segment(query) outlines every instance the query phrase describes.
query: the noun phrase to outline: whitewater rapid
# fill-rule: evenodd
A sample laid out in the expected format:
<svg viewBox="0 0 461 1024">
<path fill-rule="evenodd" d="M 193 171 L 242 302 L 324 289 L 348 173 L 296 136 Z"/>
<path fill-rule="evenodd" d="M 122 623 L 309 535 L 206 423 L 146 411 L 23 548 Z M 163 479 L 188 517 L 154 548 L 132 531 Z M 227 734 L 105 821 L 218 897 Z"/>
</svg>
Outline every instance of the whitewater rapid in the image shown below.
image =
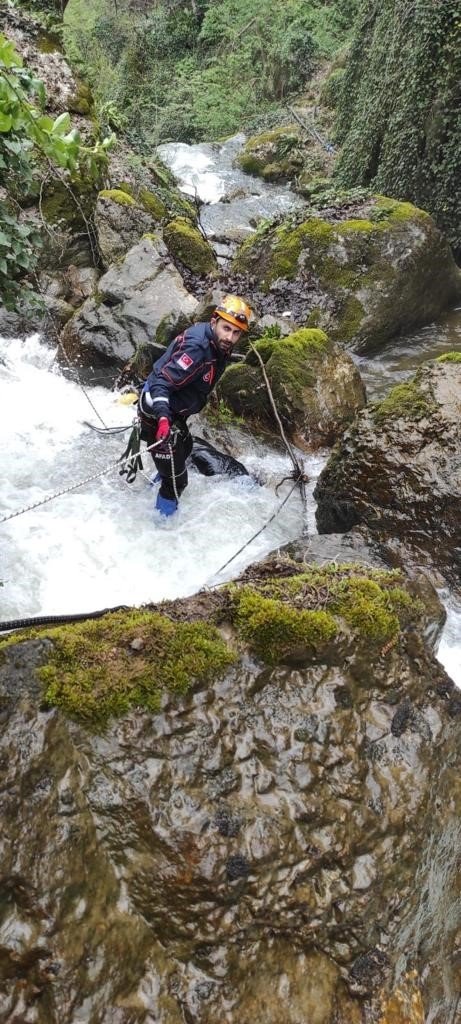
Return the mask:
<svg viewBox="0 0 461 1024">
<path fill-rule="evenodd" d="M 25 340 L 0 340 L 0 393 L 5 425 L 0 460 L 3 517 L 16 513 L 111 466 L 109 472 L 35 509 L 23 513 L 2 524 L 1 619 L 89 611 L 119 604 L 135 605 L 191 594 L 205 585 L 234 577 L 248 564 L 301 534 L 304 513 L 297 488 L 276 519 L 218 578 L 215 573 L 270 518 L 292 486 L 292 481 L 282 485 L 277 497 L 274 486 L 293 469 L 288 457 L 246 435 L 233 432 L 234 455 L 265 482 L 261 486 L 245 478 L 203 477 L 193 469 L 177 515 L 169 522 L 154 511 L 155 490 L 148 481 L 154 468 L 149 455 L 144 458 L 145 473 L 129 486 L 115 464 L 125 448 L 130 433 L 102 437 L 85 425 L 85 421 L 101 426 L 80 385 L 66 377 L 56 362 L 56 353 L 35 335 Z M 121 395 L 99 385 L 84 388 L 106 426 L 131 425 L 135 408 L 121 404 Z M 309 531 L 315 531 L 312 489 L 326 458 L 321 455 L 304 460 L 309 477 Z M 197 416 L 191 422 L 192 432 L 203 436 L 204 425 Z"/>
</svg>

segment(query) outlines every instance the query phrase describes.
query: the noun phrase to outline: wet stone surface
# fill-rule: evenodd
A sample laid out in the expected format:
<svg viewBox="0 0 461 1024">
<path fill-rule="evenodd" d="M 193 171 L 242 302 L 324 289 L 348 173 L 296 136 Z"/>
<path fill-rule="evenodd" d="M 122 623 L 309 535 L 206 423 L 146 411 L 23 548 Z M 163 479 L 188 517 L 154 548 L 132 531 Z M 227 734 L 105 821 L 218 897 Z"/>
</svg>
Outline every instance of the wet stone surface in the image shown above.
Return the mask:
<svg viewBox="0 0 461 1024">
<path fill-rule="evenodd" d="M 448 750 L 453 750 L 451 771 L 456 771 L 454 725 L 447 712 L 452 687 L 421 641 L 408 652 L 405 641 L 381 658 L 358 646 L 345 661 L 339 651 L 320 664 L 280 665 L 270 669 L 247 657 L 217 683 L 180 700 L 166 699 L 159 715 L 134 711 L 95 735 L 56 712 L 40 713 L 40 694 L 34 670 L 44 656 L 47 641 L 39 639 L 3 651 L 0 697 L 7 716 L 1 724 L 2 864 L 0 934 L 0 1017 L 7 1022 L 20 1019 L 46 1024 L 138 1024 L 178 1024 L 191 1020 L 206 1024 L 247 1024 L 256 1019 L 272 1024 L 349 1024 L 365 1020 L 394 955 L 395 935 L 403 907 L 411 903 L 417 865 L 426 840 L 428 796 Z"/>
</svg>

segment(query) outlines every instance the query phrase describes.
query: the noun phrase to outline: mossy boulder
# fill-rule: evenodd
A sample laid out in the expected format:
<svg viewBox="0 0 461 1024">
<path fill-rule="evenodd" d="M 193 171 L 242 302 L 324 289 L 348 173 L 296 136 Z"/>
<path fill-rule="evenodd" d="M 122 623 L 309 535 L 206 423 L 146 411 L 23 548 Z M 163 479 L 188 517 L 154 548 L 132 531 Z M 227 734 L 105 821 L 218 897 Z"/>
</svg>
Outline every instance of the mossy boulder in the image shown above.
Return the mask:
<svg viewBox="0 0 461 1024">
<path fill-rule="evenodd" d="M 380 541 L 398 542 L 404 551 L 407 546 L 419 552 L 418 559 L 431 562 L 459 581 L 461 561 L 461 445 L 459 429 L 461 382 L 461 363 L 457 360 L 446 359 L 424 364 L 413 378 L 394 387 L 382 401 L 361 412 L 333 453 L 318 481 L 315 492 L 317 499 L 317 521 L 319 532 L 343 532 L 360 523 L 365 524 Z"/>
<path fill-rule="evenodd" d="M 410 204 L 378 197 L 364 205 L 354 218 L 337 220 L 314 216 L 295 224 L 290 219 L 276 227 L 269 227 L 244 243 L 234 259 L 234 270 L 254 277 L 264 291 L 279 294 L 281 306 L 289 302 L 298 323 L 306 323 L 313 308 L 320 311 L 319 325 L 325 328 L 331 337 L 358 352 L 375 350 L 396 333 L 432 320 L 461 294 L 461 272 L 455 264 L 448 245 L 430 217 Z"/>
<path fill-rule="evenodd" d="M 365 402 L 365 390 L 358 371 L 350 357 L 321 331 L 315 328 L 303 328 L 285 337 L 275 338 L 270 335 L 263 336 L 254 346 L 256 354 L 250 350 L 244 364 L 229 366 L 219 384 L 218 394 L 237 414 L 255 422 L 278 430 L 258 356 L 262 359 L 276 406 L 284 427 L 297 444 L 313 448 L 330 444 L 339 436 Z"/>
<path fill-rule="evenodd" d="M 127 191 L 121 188 L 110 188 L 100 191 L 97 201 L 94 216 L 97 241 L 103 264 L 107 268 L 115 261 L 123 257 L 131 247 L 141 239 L 142 235 L 153 228 L 153 220 L 150 212 Z"/>
<path fill-rule="evenodd" d="M 169 259 L 166 247 L 159 237 L 147 234 L 98 280 L 98 293 L 87 299 L 65 327 L 63 339 L 68 354 L 83 364 L 99 362 L 120 366 L 131 359 L 140 346 L 168 342 L 192 320 L 198 302 L 186 289 L 180 275 Z M 140 211 L 128 204 L 123 209 Z"/>
<path fill-rule="evenodd" d="M 252 137 L 248 139 L 242 151 L 236 158 L 236 162 L 245 172 L 262 178 L 267 181 L 276 182 L 281 182 L 289 180 L 298 174 L 302 169 L 304 160 L 304 150 L 299 127 L 294 124 L 277 128 Z"/>
<path fill-rule="evenodd" d="M 177 217 L 165 226 L 163 236 L 165 242 L 174 260 L 178 260 L 188 269 L 201 276 L 207 275 L 218 267 L 212 248 L 200 232 L 190 221 L 183 217 Z"/>
<path fill-rule="evenodd" d="M 422 951 L 419 930 L 407 927 L 414 914 L 420 922 L 421 900 L 440 872 L 447 904 L 459 902 L 459 718 L 452 686 L 423 640 L 428 614 L 418 579 L 408 582 L 402 573 L 348 563 L 305 566 L 279 554 L 261 565 L 252 565 L 236 583 L 152 608 L 108 614 L 97 619 L 10 637 L 0 644 L 0 677 L 2 792 L 2 991 L 10 1019 L 24 1017 L 23 1006 L 38 1008 L 37 1024 L 74 1024 L 79 1006 L 86 1021 L 142 1023 L 148 1009 L 158 1022 L 220 1024 L 230 1015 L 235 1022 L 353 1024 L 370 1020 L 416 1023 L 422 996 L 429 1014 L 440 1006 L 440 992 L 456 1003 L 460 985 L 445 970 L 460 923 L 450 914 L 433 936 L 429 930 Z M 394 980 L 401 960 L 422 965 L 423 981 Z M 400 998 L 412 1014 L 397 1013 Z"/>
</svg>

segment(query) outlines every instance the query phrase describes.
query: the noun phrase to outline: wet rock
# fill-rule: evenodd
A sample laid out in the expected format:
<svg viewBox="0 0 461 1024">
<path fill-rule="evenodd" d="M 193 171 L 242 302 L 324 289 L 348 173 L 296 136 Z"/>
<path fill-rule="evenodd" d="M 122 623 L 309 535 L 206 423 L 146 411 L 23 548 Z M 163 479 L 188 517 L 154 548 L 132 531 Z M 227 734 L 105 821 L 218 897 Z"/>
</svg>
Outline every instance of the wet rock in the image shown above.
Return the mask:
<svg viewBox="0 0 461 1024">
<path fill-rule="evenodd" d="M 423 644 L 413 653 L 406 648 L 405 633 L 387 654 L 350 626 L 319 662 L 308 655 L 293 669 L 283 661 L 268 665 L 240 640 L 241 657 L 230 673 L 185 696 L 170 695 L 156 715 L 136 708 L 98 733 L 56 711 L 41 715 L 42 684 L 37 675 L 55 641 L 48 637 L 4 645 L 0 665 L 0 704 L 7 714 L 0 728 L 2 848 L 0 947 L 2 1013 L 46 1024 L 144 1023 L 147 1011 L 158 1023 L 245 1024 L 261 1019 L 267 1024 L 357 1024 L 373 1014 L 398 955 L 417 956 L 418 941 L 403 915 L 421 915 L 419 885 L 427 857 L 433 879 L 434 862 L 451 866 L 445 884 L 453 901 L 459 879 L 456 873 L 458 808 L 459 740 L 457 720 L 448 717 L 446 677 Z M 226 618 L 225 595 L 200 594 L 200 616 Z M 189 599 L 168 604 L 168 615 L 183 622 Z M 431 730 L 403 726 L 411 719 L 401 705 Z M 287 594 L 293 577 L 280 575 L 279 584 Z M 271 576 L 265 563 L 260 586 L 268 587 Z M 444 779 L 437 808 L 434 802 L 442 772 Z M 189 614 L 198 614 L 198 598 L 192 598 Z M 367 756 L 370 749 L 379 748 L 379 757 Z"/>
<path fill-rule="evenodd" d="M 262 359 L 278 414 L 290 437 L 301 447 L 315 448 L 330 444 L 343 432 L 345 426 L 365 402 L 365 391 L 360 375 L 351 358 L 320 331 L 304 329 L 282 338 L 266 334 L 255 345 L 256 351 Z M 235 413 L 255 422 L 279 429 L 275 419 L 269 393 L 256 355 L 250 350 L 244 364 L 230 365 L 219 384 L 218 393 Z"/>
<path fill-rule="evenodd" d="M 362 411 L 329 460 L 318 481 L 315 492 L 318 503 L 316 516 L 319 532 L 324 533 L 347 531 L 355 524 L 365 524 L 376 540 L 396 539 L 406 549 L 413 548 L 426 554 L 435 565 L 459 581 L 459 568 L 452 553 L 461 543 L 461 519 L 459 513 L 461 494 L 461 442 L 459 432 L 459 396 L 461 388 L 461 363 L 449 361 L 436 361 L 421 367 L 413 380 L 397 386 L 381 403 Z"/>
<path fill-rule="evenodd" d="M 144 234 L 152 230 L 153 222 L 149 214 L 126 192 L 121 189 L 107 189 L 99 193 L 94 212 L 96 235 L 100 254 L 106 270 L 114 262 L 121 259 L 135 244 L 139 242 Z"/>
<path fill-rule="evenodd" d="M 407 203 L 400 203 L 384 197 L 378 197 L 355 212 L 353 219 L 337 220 L 327 214 L 304 219 L 299 215 L 294 225 L 292 218 L 276 226 L 268 226 L 243 243 L 233 262 L 235 273 L 250 276 L 254 286 L 265 292 L 269 305 L 267 310 L 275 314 L 291 307 L 296 324 L 321 327 L 335 340 L 359 352 L 374 351 L 395 334 L 432 320 L 461 295 L 461 273 L 455 264 L 448 244 L 428 214 Z"/>
<path fill-rule="evenodd" d="M 121 263 L 113 267 L 99 279 L 97 296 L 87 299 L 63 331 L 63 340 L 67 352 L 75 358 L 89 361 L 98 357 L 121 365 L 131 358 L 138 347 L 152 342 L 165 343 L 189 323 L 198 301 L 187 292 L 179 274 L 169 261 L 167 250 L 160 240 L 145 238 L 129 251 Z"/>
</svg>

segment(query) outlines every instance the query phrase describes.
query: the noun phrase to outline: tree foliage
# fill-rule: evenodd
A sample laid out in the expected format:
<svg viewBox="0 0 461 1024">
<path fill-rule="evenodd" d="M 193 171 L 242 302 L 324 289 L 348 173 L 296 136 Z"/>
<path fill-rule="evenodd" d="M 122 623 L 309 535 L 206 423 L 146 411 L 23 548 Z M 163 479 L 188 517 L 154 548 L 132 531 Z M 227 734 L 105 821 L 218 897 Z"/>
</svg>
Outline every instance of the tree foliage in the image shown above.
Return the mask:
<svg viewBox="0 0 461 1024">
<path fill-rule="evenodd" d="M 163 0 L 147 5 L 133 18 L 132 0 L 117 0 L 117 10 L 111 0 L 70 0 L 65 15 L 65 43 L 70 58 L 80 64 L 103 111 L 129 132 L 131 142 L 145 149 L 163 141 L 195 141 L 215 139 L 239 130 L 261 113 L 303 89 L 310 78 L 320 56 L 336 49 L 351 27 L 358 0 L 309 0 L 273 0 L 269 11 L 267 0 Z"/>
<path fill-rule="evenodd" d="M 79 175 L 89 181 L 98 179 L 105 159 L 104 153 L 107 142 L 92 148 L 81 145 L 78 131 L 72 128 L 69 113 L 64 113 L 53 119 L 44 112 L 46 98 L 43 83 L 24 67 L 20 57 L 6 37 L 0 34 L 0 299 L 9 306 L 13 305 L 19 290 L 19 279 L 36 264 L 39 239 L 36 224 L 23 215 L 23 205 L 38 195 L 44 178 L 62 173 L 69 183 Z"/>
<path fill-rule="evenodd" d="M 396 197 L 409 199 L 431 212 L 451 240 L 457 253 L 461 254 L 461 22 L 459 0 L 415 0 L 411 5 L 405 0 L 364 0 L 341 91 L 339 107 L 338 136 L 344 145 L 337 173 L 345 185 L 364 185 Z"/>
</svg>

